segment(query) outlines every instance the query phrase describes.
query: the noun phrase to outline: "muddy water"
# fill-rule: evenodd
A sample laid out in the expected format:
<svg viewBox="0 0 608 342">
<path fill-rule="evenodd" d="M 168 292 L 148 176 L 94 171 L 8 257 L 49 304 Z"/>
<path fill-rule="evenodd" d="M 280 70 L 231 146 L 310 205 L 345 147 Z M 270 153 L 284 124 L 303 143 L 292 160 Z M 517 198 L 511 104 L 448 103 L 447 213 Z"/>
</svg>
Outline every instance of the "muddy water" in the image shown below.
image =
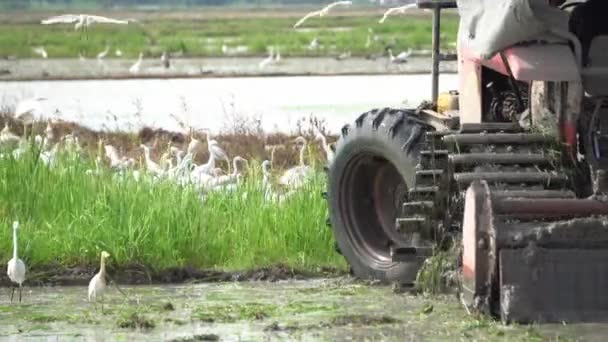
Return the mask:
<svg viewBox="0 0 608 342">
<path fill-rule="evenodd" d="M 607 326 L 585 325 L 505 326 L 487 319 L 468 316 L 452 297 L 431 299 L 407 294 L 395 294 L 390 287 L 371 286 L 343 278 L 299 281 L 202 284 L 171 286 L 144 286 L 123 288 L 126 298 L 113 288 L 106 293 L 103 311 L 86 301 L 86 287 L 72 287 L 26 288 L 22 304 L 10 304 L 5 292 L 0 298 L 0 340 L 18 341 L 39 340 L 70 340 L 79 341 L 144 340 L 149 341 L 172 340 L 218 339 L 224 341 L 294 340 L 392 340 L 397 341 L 444 340 L 554 340 L 558 337 L 601 341 L 608 331 Z"/>
<path fill-rule="evenodd" d="M 194 127 L 205 127 L 215 130 L 234 126 L 233 122 L 243 121 L 250 122 L 259 121 L 262 128 L 268 131 L 292 132 L 297 126 L 298 119 L 312 115 L 325 121 L 330 131 L 337 132 L 345 123 L 349 123 L 361 113 L 377 107 L 415 107 L 423 100 L 430 99 L 431 81 L 429 75 L 384 75 L 380 76 L 321 76 L 179 79 L 111 80 L 69 81 L 0 82 L 1 105 L 11 107 L 24 98 L 43 97 L 41 116 L 56 117 L 79 123 L 94 129 L 123 130 L 138 130 L 142 125 L 170 129 L 178 129 L 174 115 Z M 442 75 L 439 86 L 443 90 L 457 89 L 457 75 Z"/>
<path fill-rule="evenodd" d="M 136 75 L 131 75 L 128 70 L 136 60 L 122 59 L 110 59 L 99 61 L 93 58 L 83 60 L 73 59 L 32 59 L 0 60 L 0 80 L 17 79 L 48 79 L 134 77 L 177 77 L 242 75 L 255 76 L 261 76 L 268 74 L 300 75 L 379 74 L 429 73 L 432 61 L 427 57 L 412 57 L 407 63 L 398 65 L 389 63 L 387 57 L 379 57 L 375 59 L 353 58 L 342 60 L 324 57 L 311 57 L 299 58 L 283 57 L 279 63 L 260 68 L 259 64 L 265 57 L 224 57 L 220 58 L 186 58 L 174 59 L 168 69 L 164 68 L 159 59 L 144 59 L 140 73 Z M 447 72 L 456 72 L 456 62 L 441 63 L 441 70 Z"/>
</svg>

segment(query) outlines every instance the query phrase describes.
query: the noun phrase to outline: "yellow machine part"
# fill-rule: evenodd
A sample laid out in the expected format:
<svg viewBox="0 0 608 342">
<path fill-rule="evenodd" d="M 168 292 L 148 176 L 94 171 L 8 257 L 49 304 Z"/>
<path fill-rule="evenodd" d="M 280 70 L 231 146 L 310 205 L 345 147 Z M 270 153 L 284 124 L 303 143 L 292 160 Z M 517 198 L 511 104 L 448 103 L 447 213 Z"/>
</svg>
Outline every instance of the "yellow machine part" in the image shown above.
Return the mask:
<svg viewBox="0 0 608 342">
<path fill-rule="evenodd" d="M 453 111 L 458 110 L 459 106 L 458 97 L 458 93 L 455 91 L 449 91 L 451 92 L 439 93 L 437 101 L 437 112 L 442 113 L 449 111 Z"/>
</svg>

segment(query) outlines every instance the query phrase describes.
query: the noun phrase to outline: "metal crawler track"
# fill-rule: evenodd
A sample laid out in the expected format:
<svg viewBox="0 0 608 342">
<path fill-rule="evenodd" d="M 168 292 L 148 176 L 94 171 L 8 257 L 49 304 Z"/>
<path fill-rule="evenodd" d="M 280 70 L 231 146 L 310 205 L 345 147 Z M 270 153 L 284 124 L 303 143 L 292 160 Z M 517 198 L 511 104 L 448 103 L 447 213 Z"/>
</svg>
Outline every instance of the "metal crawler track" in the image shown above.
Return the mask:
<svg viewBox="0 0 608 342">
<path fill-rule="evenodd" d="M 440 244 L 450 233 L 460 233 L 462 226 L 462 215 L 464 208 L 464 194 L 471 182 L 484 179 L 502 198 L 575 198 L 574 193 L 570 189 L 570 179 L 558 157 L 548 154 L 555 139 L 535 133 L 525 133 L 519 126 L 508 123 L 489 123 L 485 124 L 463 125 L 459 131 L 437 132 L 428 132 L 422 144 L 414 185 L 409 191 L 400 216 L 396 221 L 397 228 L 400 232 L 427 240 L 432 239 Z M 425 247 L 421 247 L 419 252 L 413 252 L 409 249 L 400 253 L 415 253 L 420 256 L 429 254 Z M 396 253 L 394 260 L 404 259 Z"/>
</svg>

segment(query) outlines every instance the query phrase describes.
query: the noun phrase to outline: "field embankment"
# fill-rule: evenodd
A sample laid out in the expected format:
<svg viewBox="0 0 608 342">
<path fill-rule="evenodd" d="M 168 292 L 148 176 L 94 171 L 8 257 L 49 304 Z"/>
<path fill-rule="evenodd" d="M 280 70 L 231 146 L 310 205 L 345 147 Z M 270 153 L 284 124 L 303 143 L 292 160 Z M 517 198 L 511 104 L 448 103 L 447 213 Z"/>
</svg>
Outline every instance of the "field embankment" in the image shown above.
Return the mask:
<svg viewBox="0 0 608 342">
<path fill-rule="evenodd" d="M 209 280 L 228 280 L 229 274 L 217 272 L 202 272 L 198 270 L 230 271 L 249 270 L 275 266 L 279 268 L 236 274 L 242 278 L 280 278 L 290 274 L 308 275 L 328 271 L 345 272 L 346 266 L 341 256 L 335 252 L 332 233 L 325 223 L 327 208 L 321 193 L 325 188 L 318 149 L 312 148 L 310 158 L 318 171 L 311 181 L 281 202 L 268 200 L 262 187 L 260 161 L 269 157 L 264 145 L 285 143 L 284 148 L 276 153 L 273 177 L 278 176 L 285 168 L 297 163 L 297 151 L 289 144 L 293 137 L 279 135 L 265 138 L 261 136 L 215 136 L 231 157 L 241 155 L 249 160 L 249 166 L 236 190 L 202 192 L 195 186 L 181 186 L 168 179 L 155 179 L 146 173 L 139 143 L 144 143 L 153 148 L 152 158 L 158 161 L 158 156 L 166 150 L 169 143 L 183 149 L 189 143 L 183 135 L 160 131 L 142 130 L 139 135 L 95 133 L 70 124 L 54 128 L 58 137 L 70 132 L 81 139 L 81 149 L 58 148 L 54 162 L 48 165 L 41 160 L 39 148 L 33 143 L 17 158 L 5 152 L 0 163 L 0 260 L 9 260 L 12 250 L 11 221 L 20 220 L 20 255 L 33 271 L 29 278 L 32 283 L 50 281 L 69 283 L 70 274 L 76 279 L 88 279 L 97 265 L 100 252 L 106 249 L 112 256 L 110 267 L 122 282 L 141 282 L 146 279 L 160 281 L 181 281 L 191 277 Z M 110 169 L 98 143 L 99 139 L 118 148 L 121 154 L 136 159 L 135 170 L 119 172 Z M 12 132 L 22 133 L 13 122 Z M 203 150 L 196 160 L 206 160 Z M 38 133 L 44 126 L 29 128 Z M 103 163 L 94 163 L 99 155 Z M 277 194 L 281 191 L 274 181 Z"/>
</svg>

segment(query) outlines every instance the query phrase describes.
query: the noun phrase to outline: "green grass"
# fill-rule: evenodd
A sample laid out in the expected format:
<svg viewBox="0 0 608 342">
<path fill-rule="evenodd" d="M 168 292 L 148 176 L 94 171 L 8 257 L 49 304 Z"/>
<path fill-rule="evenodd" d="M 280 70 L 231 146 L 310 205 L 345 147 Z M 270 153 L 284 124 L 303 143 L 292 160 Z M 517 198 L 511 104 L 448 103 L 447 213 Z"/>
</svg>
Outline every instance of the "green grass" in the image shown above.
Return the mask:
<svg viewBox="0 0 608 342">
<path fill-rule="evenodd" d="M 344 261 L 333 249 L 333 235 L 324 223 L 327 213 L 326 203 L 320 195 L 325 183 L 320 173 L 307 188 L 280 205 L 265 202 L 260 187 L 257 164 L 237 193 L 211 193 L 203 203 L 193 188 L 179 187 L 169 181 L 154 183 L 148 180 L 136 181 L 129 176 L 117 181 L 116 175 L 108 171 L 96 176 L 86 174 L 85 169 L 95 169 L 88 158 L 83 161 L 67 153 L 61 155 L 57 166 L 50 168 L 39 162 L 34 150 L 18 160 L 10 159 L 0 160 L 0 260 L 8 260 L 12 254 L 11 222 L 18 219 L 21 223 L 19 242 L 21 256 L 29 266 L 58 262 L 63 265 L 94 265 L 98 263 L 100 251 L 105 250 L 111 254 L 110 264 L 116 266 L 138 263 L 156 270 L 177 266 L 187 266 L 233 270 L 280 264 L 312 270 L 320 266 L 346 267 Z M 247 199 L 241 199 L 246 191 Z"/>
<path fill-rule="evenodd" d="M 333 55 L 346 51 L 359 56 L 382 52 L 386 44 L 393 44 L 395 52 L 409 48 L 418 49 L 429 49 L 431 42 L 431 20 L 429 16 L 391 17 L 383 24 L 378 24 L 379 17 L 374 15 L 364 16 L 342 16 L 337 15 L 321 19 L 313 18 L 302 27 L 313 31 L 297 31 L 292 28 L 298 17 L 242 18 L 223 18 L 192 20 L 151 19 L 139 25 L 118 26 L 100 25 L 93 27 L 85 34 L 75 32 L 72 25 L 46 26 L 33 22 L 0 24 L 0 56 L 37 57 L 32 51 L 33 47 L 44 46 L 51 58 L 77 58 L 79 52 L 92 58 L 109 44 L 112 48 L 111 58 L 115 48 L 122 49 L 124 58 L 136 58 L 141 50 L 147 57 L 160 56 L 164 50 L 174 52 L 183 51 L 185 56 L 223 56 L 221 48 L 224 43 L 230 47 L 245 46 L 249 49 L 246 55 L 266 55 L 268 46 L 278 46 L 283 56 L 322 56 Z M 456 41 L 458 20 L 456 15 L 443 15 L 441 40 L 444 44 Z M 365 48 L 369 27 L 384 43 L 377 42 Z M 310 51 L 307 47 L 315 36 L 323 46 L 317 51 Z"/>
</svg>

